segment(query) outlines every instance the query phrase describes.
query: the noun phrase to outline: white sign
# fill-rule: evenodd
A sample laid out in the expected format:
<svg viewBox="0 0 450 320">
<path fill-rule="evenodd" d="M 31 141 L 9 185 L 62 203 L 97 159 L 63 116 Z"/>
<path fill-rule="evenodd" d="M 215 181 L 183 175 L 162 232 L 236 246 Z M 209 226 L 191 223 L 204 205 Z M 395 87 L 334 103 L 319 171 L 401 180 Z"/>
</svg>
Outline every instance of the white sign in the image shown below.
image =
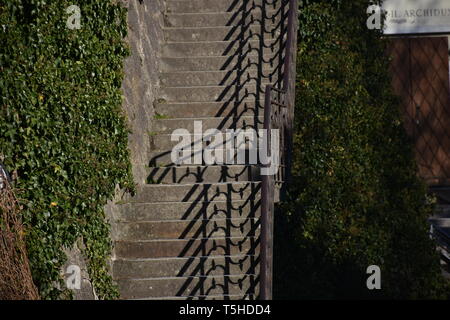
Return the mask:
<svg viewBox="0 0 450 320">
<path fill-rule="evenodd" d="M 382 6 L 383 11 L 386 15 L 384 34 L 390 35 L 397 34 L 433 33 L 450 33 L 450 0 L 384 0 Z"/>
</svg>

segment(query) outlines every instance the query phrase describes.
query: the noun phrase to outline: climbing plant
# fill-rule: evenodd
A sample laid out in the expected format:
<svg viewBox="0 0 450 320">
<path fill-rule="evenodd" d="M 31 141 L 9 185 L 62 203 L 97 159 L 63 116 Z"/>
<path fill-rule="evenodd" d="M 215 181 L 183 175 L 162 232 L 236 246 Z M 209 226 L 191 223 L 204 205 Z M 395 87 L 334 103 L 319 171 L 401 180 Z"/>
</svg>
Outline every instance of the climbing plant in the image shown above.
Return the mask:
<svg viewBox="0 0 450 320">
<path fill-rule="evenodd" d="M 377 30 L 368 30 L 366 25 L 368 0 L 331 1 L 301 1 L 299 33 L 294 159 L 293 177 L 286 202 L 281 205 L 277 214 L 275 248 L 275 289 L 277 298 L 445 298 L 450 290 L 440 273 L 439 260 L 433 242 L 429 239 L 427 218 L 432 214 L 434 199 L 427 195 L 426 187 L 417 177 L 411 142 L 404 132 L 399 111 L 399 101 L 392 93 L 388 67 L 389 62 L 385 54 L 386 41 Z M 381 290 L 368 290 L 366 269 L 372 265 L 379 266 L 381 271 Z"/>
<path fill-rule="evenodd" d="M 42 298 L 53 299 L 68 297 L 61 276 L 61 268 L 66 259 L 63 249 L 72 247 L 79 237 L 83 239 L 89 274 L 97 294 L 102 299 L 117 298 L 117 291 L 108 272 L 106 260 L 111 248 L 109 229 L 103 209 L 107 201 L 113 198 L 116 185 L 129 189 L 133 188 L 127 144 L 128 129 L 121 108 L 122 98 L 120 89 L 123 76 L 123 62 L 129 51 L 123 41 L 127 31 L 126 11 L 117 1 L 79 0 L 74 1 L 22 0 L 0 0 L 0 109 L 0 153 L 7 167 L 16 174 L 15 187 L 20 191 L 19 195 L 23 209 L 23 219 L 32 275 Z"/>
</svg>

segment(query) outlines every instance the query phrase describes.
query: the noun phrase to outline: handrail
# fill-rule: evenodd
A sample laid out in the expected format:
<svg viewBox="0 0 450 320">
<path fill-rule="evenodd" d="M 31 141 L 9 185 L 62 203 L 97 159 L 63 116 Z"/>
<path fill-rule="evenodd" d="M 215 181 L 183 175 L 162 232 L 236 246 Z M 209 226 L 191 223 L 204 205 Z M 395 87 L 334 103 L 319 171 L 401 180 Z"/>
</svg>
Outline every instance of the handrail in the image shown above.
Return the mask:
<svg viewBox="0 0 450 320">
<path fill-rule="evenodd" d="M 267 133 L 268 152 L 272 152 L 270 145 L 271 138 L 270 134 L 272 129 L 278 129 L 280 132 L 280 139 L 279 148 L 280 162 L 279 171 L 273 176 L 262 175 L 261 179 L 261 226 L 260 259 L 260 299 L 265 300 L 272 299 L 273 246 L 273 218 L 276 188 L 275 184 L 283 182 L 289 174 L 290 170 L 290 157 L 289 153 L 284 151 L 292 145 L 292 135 L 295 95 L 295 57 L 297 42 L 298 10 L 298 0 L 289 0 L 286 47 L 285 51 L 282 88 L 277 88 L 272 84 L 266 86 L 264 106 L 264 128 Z M 278 98 L 276 101 L 271 98 L 273 93 L 277 94 Z"/>
</svg>

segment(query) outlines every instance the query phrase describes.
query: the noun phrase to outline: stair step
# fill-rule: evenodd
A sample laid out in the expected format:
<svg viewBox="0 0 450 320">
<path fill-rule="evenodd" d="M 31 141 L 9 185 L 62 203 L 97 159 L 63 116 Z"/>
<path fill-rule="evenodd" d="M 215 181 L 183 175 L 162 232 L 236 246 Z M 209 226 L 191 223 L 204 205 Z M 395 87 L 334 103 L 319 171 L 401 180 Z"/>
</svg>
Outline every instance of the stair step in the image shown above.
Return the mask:
<svg viewBox="0 0 450 320">
<path fill-rule="evenodd" d="M 253 100 L 258 93 L 260 94 L 264 93 L 262 87 L 257 91 L 257 86 L 253 84 L 249 84 L 244 86 L 209 86 L 191 87 L 164 87 L 160 89 L 159 98 L 168 102 L 199 102 L 218 101 L 239 100 L 246 99 Z"/>
<path fill-rule="evenodd" d="M 243 116 L 263 116 L 263 109 L 260 103 L 249 100 L 244 100 L 236 102 L 235 101 L 219 102 L 201 102 L 179 103 L 174 103 L 160 102 L 154 103 L 155 112 L 160 115 L 169 117 L 170 118 L 188 118 L 211 117 L 235 117 L 235 118 Z"/>
<path fill-rule="evenodd" d="M 258 8 L 256 8 L 249 12 L 236 11 L 228 12 L 214 12 L 206 13 L 202 12 L 188 13 L 166 13 L 164 17 L 164 24 L 168 27 L 205 27 L 226 26 L 230 26 L 254 24 L 261 24 L 262 11 Z M 265 22 L 266 26 L 276 25 L 280 20 L 281 15 L 278 15 L 276 10 L 267 10 Z"/>
<path fill-rule="evenodd" d="M 207 27 L 195 28 L 188 28 L 184 27 L 178 28 L 163 28 L 164 36 L 166 42 L 191 42 L 214 41 L 227 41 L 241 38 L 247 40 L 251 38 L 256 39 L 263 33 L 267 37 L 276 38 L 278 30 L 267 29 L 267 27 L 260 25 L 247 26 L 245 25 L 237 25 L 235 26 Z"/>
<path fill-rule="evenodd" d="M 193 132 L 188 131 L 184 135 L 176 134 L 156 134 L 150 136 L 150 144 L 153 152 L 171 152 L 176 147 L 179 149 L 183 148 L 189 150 L 190 148 L 189 157 L 190 157 L 199 150 L 205 154 L 207 145 L 209 149 L 227 149 L 226 143 L 231 143 L 234 141 L 233 149 L 235 154 L 237 152 L 239 147 L 249 149 L 250 142 L 246 145 L 242 142 L 239 146 L 235 135 L 231 136 L 231 132 L 227 136 L 227 130 L 234 130 L 232 129 L 222 129 L 222 140 L 215 140 L 215 136 L 208 135 L 212 141 L 210 143 L 202 134 L 198 135 Z M 245 128 L 242 129 L 247 129 L 248 137 L 250 140 L 250 132 L 252 135 L 252 151 L 258 148 L 258 139 L 256 130 L 261 128 L 263 125 L 255 120 L 253 123 L 247 123 Z M 222 153 L 222 160 L 225 159 L 225 153 Z M 178 157 L 184 159 L 185 155 L 183 154 Z M 192 164 L 198 164 L 200 163 L 192 162 Z M 249 131 L 254 128 L 253 132 Z M 205 133 L 206 131 L 208 128 L 205 128 Z"/>
<path fill-rule="evenodd" d="M 436 205 L 435 214 L 436 217 L 446 218 L 450 218 L 450 206 L 448 205 Z"/>
<path fill-rule="evenodd" d="M 209 239 L 207 238 L 191 240 L 184 239 L 178 240 L 135 241 L 115 241 L 115 254 L 117 259 L 135 259 L 158 258 L 189 257 L 231 255 L 255 255 L 259 254 L 259 237 L 249 237 Z"/>
<path fill-rule="evenodd" d="M 433 217 L 429 219 L 430 222 L 435 225 L 441 227 L 450 227 L 450 218 L 443 218 L 437 217 Z"/>
<path fill-rule="evenodd" d="M 147 181 L 152 184 L 175 184 L 198 183 L 233 182 L 236 181 L 258 181 L 261 179 L 260 174 L 260 168 L 256 166 L 235 165 L 227 166 L 219 166 L 214 165 L 210 166 L 187 166 L 157 167 L 153 167 L 149 168 L 149 173 Z"/>
<path fill-rule="evenodd" d="M 197 151 L 193 150 L 185 157 L 182 153 L 178 158 L 178 163 L 174 163 L 172 160 L 172 156 L 171 151 L 154 151 L 149 153 L 149 160 L 150 158 L 149 167 L 159 167 L 163 168 L 175 166 L 200 166 L 211 165 L 205 162 L 206 157 L 205 150 Z M 256 153 L 256 163 L 259 159 L 258 150 L 254 151 L 252 149 L 252 155 L 250 155 L 250 150 L 247 148 L 243 150 L 244 154 L 242 155 L 235 150 L 230 160 L 230 151 L 226 149 L 219 149 L 214 151 L 222 154 L 221 158 L 226 159 L 226 165 L 230 166 L 239 165 L 255 165 L 254 156 L 255 151 Z M 198 154 L 202 156 L 198 159 L 200 157 L 193 157 Z M 250 163 L 250 156 L 252 156 L 252 163 Z M 220 165 L 216 161 L 213 165 Z"/>
<path fill-rule="evenodd" d="M 214 219 L 237 218 L 252 218 L 259 216 L 260 202 L 259 198 L 255 196 L 255 199 L 243 200 L 234 200 L 231 202 L 222 201 L 191 203 L 184 203 L 180 202 L 170 203 L 137 203 L 120 205 L 120 210 L 114 211 L 114 221 L 118 222 L 131 221 L 160 221 L 183 220 L 193 221 L 199 219 Z"/>
<path fill-rule="evenodd" d="M 127 195 L 129 203 L 142 203 L 165 202 L 190 202 L 213 201 L 245 200 L 255 196 L 260 190 L 260 182 L 235 182 L 233 183 L 194 184 L 176 185 L 142 185 L 137 187 L 137 194 L 132 197 Z"/>
<path fill-rule="evenodd" d="M 274 74 L 267 78 L 262 76 L 255 68 L 251 70 L 241 70 L 207 71 L 196 71 L 174 72 L 167 72 L 160 74 L 160 80 L 161 86 L 179 87 L 210 86 L 217 86 L 243 84 L 257 84 L 259 81 L 265 85 L 274 82 L 275 76 Z M 263 74 L 270 74 L 271 70 L 264 70 Z"/>
<path fill-rule="evenodd" d="M 254 236 L 259 227 L 259 221 L 254 219 L 217 219 L 213 220 L 202 220 L 188 221 L 184 220 L 178 221 L 137 222 L 129 222 L 113 223 L 112 226 L 114 240 L 129 241 L 162 240 L 185 239 L 196 239 L 203 236 L 210 238 L 231 237 L 239 237 Z"/>
<path fill-rule="evenodd" d="M 270 56 L 278 53 L 278 40 L 268 39 L 263 42 L 259 40 L 250 40 L 242 42 L 237 40 L 231 41 L 205 41 L 200 45 L 194 42 L 178 42 L 166 43 L 162 45 L 161 53 L 161 57 L 184 57 L 189 56 L 193 57 L 212 56 L 227 56 L 235 54 L 238 52 L 240 56 L 256 55 Z M 261 49 L 263 43 L 265 47 Z"/>
<path fill-rule="evenodd" d="M 166 2 L 166 13 L 194 13 L 217 12 L 223 12 L 240 11 L 244 12 L 249 10 L 253 8 L 252 4 L 259 6 L 263 4 L 267 10 L 273 10 L 279 8 L 279 1 L 273 1 L 274 5 L 270 5 L 264 4 L 266 0 L 254 0 L 251 2 L 249 1 L 225 0 L 170 0 Z"/>
<path fill-rule="evenodd" d="M 142 279 L 118 280 L 117 283 L 119 287 L 121 298 L 126 299 L 135 299 L 153 297 L 178 296 L 188 296 L 201 295 L 206 293 L 209 295 L 234 295 L 246 293 L 254 293 L 259 291 L 257 285 L 257 276 L 253 275 L 231 275 L 229 276 L 186 277 L 150 279 Z"/>
<path fill-rule="evenodd" d="M 251 54 L 212 56 L 206 56 L 192 57 L 188 56 L 174 57 L 161 57 L 161 70 L 164 72 L 177 72 L 208 71 L 234 71 L 236 72 L 235 76 L 243 80 L 248 78 L 248 76 L 262 78 L 274 78 L 277 74 L 277 70 L 273 70 L 279 65 L 280 56 L 275 54 L 261 56 L 256 52 Z M 263 68 L 262 71 L 255 66 L 263 64 Z"/>
<path fill-rule="evenodd" d="M 177 129 L 183 128 L 190 132 L 194 132 L 195 121 L 201 121 L 203 130 L 212 129 L 226 130 L 227 129 L 234 129 L 251 127 L 255 127 L 255 125 L 260 125 L 262 128 L 263 122 L 263 117 L 242 116 L 238 118 L 230 117 L 227 118 L 223 117 L 196 118 L 195 120 L 190 118 L 159 119 L 157 119 L 152 121 L 152 131 L 163 134 L 171 134 Z"/>
<path fill-rule="evenodd" d="M 129 279 L 138 278 L 142 279 L 149 278 L 157 278 L 174 276 L 179 277 L 202 275 L 217 276 L 228 274 L 254 274 L 259 271 L 255 256 L 212 256 L 208 257 L 181 258 L 133 260 L 115 260 L 113 263 L 113 273 L 115 279 Z"/>
</svg>

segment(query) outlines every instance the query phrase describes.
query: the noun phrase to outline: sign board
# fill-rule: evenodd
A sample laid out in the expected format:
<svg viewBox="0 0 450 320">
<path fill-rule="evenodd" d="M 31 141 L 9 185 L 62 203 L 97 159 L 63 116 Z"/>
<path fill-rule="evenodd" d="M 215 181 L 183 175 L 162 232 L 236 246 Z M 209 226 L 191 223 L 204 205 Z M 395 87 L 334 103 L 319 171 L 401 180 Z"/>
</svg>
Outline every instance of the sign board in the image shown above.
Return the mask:
<svg viewBox="0 0 450 320">
<path fill-rule="evenodd" d="M 382 9 L 386 16 L 384 34 L 388 35 L 403 34 L 432 33 L 450 33 L 450 0 L 383 0 Z"/>
</svg>

